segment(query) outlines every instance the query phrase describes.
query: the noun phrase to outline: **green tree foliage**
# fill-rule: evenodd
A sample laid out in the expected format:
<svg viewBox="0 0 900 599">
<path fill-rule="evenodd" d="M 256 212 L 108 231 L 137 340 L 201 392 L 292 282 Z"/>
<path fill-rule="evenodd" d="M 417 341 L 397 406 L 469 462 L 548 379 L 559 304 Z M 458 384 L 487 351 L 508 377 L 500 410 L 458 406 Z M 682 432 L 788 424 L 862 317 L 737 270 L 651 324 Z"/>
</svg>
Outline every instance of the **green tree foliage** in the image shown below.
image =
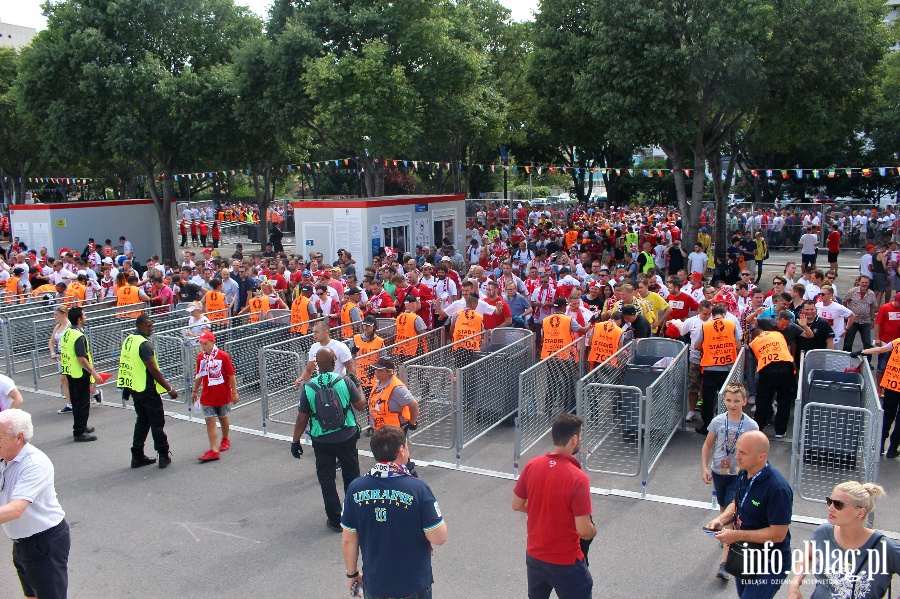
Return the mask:
<svg viewBox="0 0 900 599">
<path fill-rule="evenodd" d="M 83 154 L 126 157 L 137 163 L 145 176 L 160 217 L 163 258 L 174 259 L 174 242 L 169 222 L 174 189 L 174 174 L 222 147 L 226 141 L 231 112 L 229 88 L 231 54 L 239 41 L 261 34 L 261 23 L 244 9 L 236 8 L 231 0 L 133 0 L 125 3 L 106 0 L 70 0 L 46 5 L 48 25 L 22 53 L 23 72 L 18 85 L 27 92 L 25 104 L 33 121 L 42 123 L 43 140 L 65 158 L 76 160 Z"/>
<path fill-rule="evenodd" d="M 39 163 L 41 153 L 38 129 L 24 117 L 22 102 L 23 98 L 22 91 L 14 86 L 20 70 L 20 58 L 13 48 L 0 48 L 0 195 L 6 198 L 7 203 L 23 203 L 27 178 Z"/>
</svg>

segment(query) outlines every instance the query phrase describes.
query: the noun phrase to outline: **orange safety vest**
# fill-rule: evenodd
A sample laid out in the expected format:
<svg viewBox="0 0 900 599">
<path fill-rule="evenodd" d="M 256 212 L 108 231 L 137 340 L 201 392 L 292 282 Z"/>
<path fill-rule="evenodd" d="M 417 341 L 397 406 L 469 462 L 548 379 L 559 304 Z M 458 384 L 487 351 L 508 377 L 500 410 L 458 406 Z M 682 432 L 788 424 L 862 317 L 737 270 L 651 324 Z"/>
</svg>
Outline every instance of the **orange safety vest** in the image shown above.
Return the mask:
<svg viewBox="0 0 900 599">
<path fill-rule="evenodd" d="M 465 340 L 466 338 L 478 335 L 483 332 L 483 319 L 482 315 L 473 310 L 467 309 L 457 314 L 457 318 L 454 329 L 453 338 L 453 349 L 461 349 L 480 350 L 482 343 L 482 337 L 480 336 L 473 339 Z"/>
<path fill-rule="evenodd" d="M 5 289 L 6 291 L 6 303 L 14 303 L 15 297 L 18 293 L 18 286 L 20 278 L 16 276 L 10 276 L 6 283 Z"/>
<path fill-rule="evenodd" d="M 352 310 L 358 306 L 355 302 L 347 301 L 341 308 L 340 314 L 341 334 L 342 338 L 347 339 L 353 336 L 353 329 L 351 315 Z"/>
<path fill-rule="evenodd" d="M 65 304 L 70 307 L 75 306 L 80 306 L 83 304 L 85 297 L 86 287 L 77 281 L 71 283 L 67 288 L 65 296 Z"/>
<path fill-rule="evenodd" d="M 756 339 L 750 343 L 750 347 L 756 356 L 758 361 L 757 372 L 759 372 L 765 367 L 775 362 L 785 362 L 793 364 L 793 357 L 790 352 L 786 341 L 784 337 L 780 332 L 770 331 L 764 331 L 758 335 Z"/>
<path fill-rule="evenodd" d="M 248 303 L 249 309 L 249 319 L 251 323 L 255 323 L 259 321 L 262 316 L 263 319 L 270 308 L 269 298 L 266 296 L 253 297 Z"/>
<path fill-rule="evenodd" d="M 701 356 L 700 365 L 702 369 L 712 366 L 732 366 L 737 358 L 738 346 L 735 337 L 735 325 L 733 321 L 723 318 L 716 318 L 704 322 L 702 326 L 703 339 L 701 345 Z"/>
<path fill-rule="evenodd" d="M 206 306 L 208 318 L 212 321 L 221 320 L 227 318 L 227 309 L 225 301 L 226 295 L 225 293 L 215 291 L 211 291 L 206 294 Z"/>
<path fill-rule="evenodd" d="M 575 341 L 575 336 L 571 329 L 571 324 L 572 318 L 563 314 L 553 314 L 545 318 L 542 322 L 543 337 L 542 348 L 540 358 L 544 359 Z M 575 348 L 573 347 L 562 355 L 556 357 L 566 360 L 573 357 Z"/>
<path fill-rule="evenodd" d="M 618 351 L 620 341 L 624 331 L 612 321 L 606 321 L 594 325 L 593 332 L 588 360 L 594 365 L 601 363 Z"/>
<path fill-rule="evenodd" d="M 37 296 L 42 294 L 53 293 L 57 292 L 55 285 L 50 284 L 46 284 L 40 286 L 32 291 L 32 296 Z"/>
<path fill-rule="evenodd" d="M 565 233 L 565 238 L 566 248 L 568 249 L 572 247 L 576 243 L 578 239 L 578 234 L 577 230 L 571 230 Z"/>
<path fill-rule="evenodd" d="M 290 324 L 298 326 L 292 326 L 290 330 L 292 333 L 308 334 L 309 330 L 309 325 L 304 323 L 309 323 L 309 317 L 308 306 L 311 300 L 303 295 L 298 295 L 291 304 L 291 311 Z"/>
<path fill-rule="evenodd" d="M 384 347 L 384 339 L 376 335 L 371 341 L 365 341 L 361 334 L 357 334 L 353 336 L 353 344 L 358 350 L 356 359 L 357 371 L 357 375 L 363 387 L 372 387 L 374 383 L 374 378 L 373 367 L 379 356 L 378 352 Z"/>
<path fill-rule="evenodd" d="M 900 337 L 892 342 L 893 348 L 883 374 L 880 385 L 884 390 L 900 391 Z"/>
<path fill-rule="evenodd" d="M 125 306 L 140 303 L 141 301 L 139 294 L 139 289 L 135 286 L 127 285 L 120 288 L 117 293 L 117 306 Z M 140 315 L 141 311 L 130 311 L 126 312 L 122 311 L 117 313 L 116 317 L 127 318 L 135 318 Z"/>
<path fill-rule="evenodd" d="M 397 387 L 406 387 L 396 376 L 392 376 L 392 378 L 384 388 L 379 391 L 373 387 L 369 401 L 369 406 L 370 412 L 373 418 L 373 426 L 375 431 L 383 426 L 388 425 L 400 428 L 401 424 L 401 415 L 405 421 L 409 421 L 410 417 L 409 406 L 404 406 L 399 413 L 390 411 L 389 402 L 392 391 Z"/>
<path fill-rule="evenodd" d="M 418 340 L 409 341 L 418 335 L 415 327 L 415 323 L 418 316 L 416 313 L 401 313 L 396 319 L 396 336 L 395 334 L 393 353 L 397 355 L 408 356 L 413 356 L 417 354 L 418 350 Z"/>
</svg>

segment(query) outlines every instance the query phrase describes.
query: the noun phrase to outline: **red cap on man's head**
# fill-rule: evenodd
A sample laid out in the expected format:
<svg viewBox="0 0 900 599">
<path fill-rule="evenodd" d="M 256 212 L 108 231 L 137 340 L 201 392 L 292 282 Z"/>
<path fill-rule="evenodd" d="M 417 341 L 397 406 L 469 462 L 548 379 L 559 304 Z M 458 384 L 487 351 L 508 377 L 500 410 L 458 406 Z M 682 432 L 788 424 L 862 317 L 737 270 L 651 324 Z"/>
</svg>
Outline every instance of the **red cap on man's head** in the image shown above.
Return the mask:
<svg viewBox="0 0 900 599">
<path fill-rule="evenodd" d="M 216 339 L 214 334 L 210 331 L 205 331 L 200 334 L 199 339 L 200 342 L 215 342 Z"/>
</svg>

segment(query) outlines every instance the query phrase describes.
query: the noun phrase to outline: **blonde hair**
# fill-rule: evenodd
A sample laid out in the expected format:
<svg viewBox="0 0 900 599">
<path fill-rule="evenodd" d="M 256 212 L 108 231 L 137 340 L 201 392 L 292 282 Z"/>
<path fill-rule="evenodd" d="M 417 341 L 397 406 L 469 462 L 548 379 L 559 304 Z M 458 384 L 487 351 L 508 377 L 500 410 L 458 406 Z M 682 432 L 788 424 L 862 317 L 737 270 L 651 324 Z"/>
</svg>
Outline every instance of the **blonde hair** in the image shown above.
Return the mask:
<svg viewBox="0 0 900 599">
<path fill-rule="evenodd" d="M 875 499 L 886 495 L 883 487 L 874 483 L 860 483 L 856 481 L 847 481 L 836 486 L 835 490 L 840 491 L 848 495 L 852 500 L 855 506 L 861 508 L 866 509 L 867 513 L 872 513 L 875 508 Z"/>
<path fill-rule="evenodd" d="M 747 389 L 742 383 L 732 382 L 725 386 L 722 393 L 723 396 L 728 393 L 737 393 L 741 395 L 743 399 L 748 399 L 749 395 Z"/>
</svg>

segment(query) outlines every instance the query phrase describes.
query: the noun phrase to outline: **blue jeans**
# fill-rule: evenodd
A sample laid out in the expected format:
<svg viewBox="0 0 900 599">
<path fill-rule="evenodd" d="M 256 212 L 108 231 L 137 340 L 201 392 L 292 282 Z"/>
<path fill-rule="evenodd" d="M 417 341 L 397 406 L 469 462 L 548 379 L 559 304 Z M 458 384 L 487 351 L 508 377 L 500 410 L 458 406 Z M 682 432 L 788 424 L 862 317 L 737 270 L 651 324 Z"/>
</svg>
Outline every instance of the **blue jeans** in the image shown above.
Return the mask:
<svg viewBox="0 0 900 599">
<path fill-rule="evenodd" d="M 741 577 L 735 577 L 736 588 L 739 599 L 773 599 L 777 593 L 788 573 L 788 572 L 777 574 L 757 575 L 742 579 Z"/>
<path fill-rule="evenodd" d="M 592 577 L 584 560 L 578 561 L 571 565 L 555 565 L 526 555 L 528 594 L 528 599 L 548 599 L 554 589 L 559 599 L 592 599 Z"/>
</svg>

